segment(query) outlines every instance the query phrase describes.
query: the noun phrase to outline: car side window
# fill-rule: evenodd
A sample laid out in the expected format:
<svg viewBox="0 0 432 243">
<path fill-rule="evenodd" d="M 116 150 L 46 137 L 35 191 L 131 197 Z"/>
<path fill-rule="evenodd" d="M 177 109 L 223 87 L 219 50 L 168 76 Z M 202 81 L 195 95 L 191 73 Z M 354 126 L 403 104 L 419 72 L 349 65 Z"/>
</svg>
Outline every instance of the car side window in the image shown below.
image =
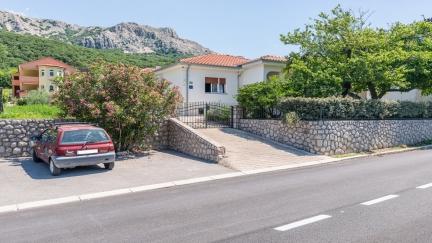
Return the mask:
<svg viewBox="0 0 432 243">
<path fill-rule="evenodd" d="M 56 141 L 57 137 L 57 130 L 51 129 L 49 129 L 48 132 L 48 142 L 50 142 L 51 143 Z"/>
<path fill-rule="evenodd" d="M 44 143 L 48 141 L 49 136 L 48 131 L 50 130 L 46 130 L 46 131 L 42 133 L 41 137 L 40 142 Z"/>
<path fill-rule="evenodd" d="M 49 129 L 47 130 L 42 134 L 41 138 L 41 142 L 45 143 L 47 142 L 52 143 L 50 142 L 55 142 L 57 137 L 57 131 L 53 129 Z"/>
</svg>

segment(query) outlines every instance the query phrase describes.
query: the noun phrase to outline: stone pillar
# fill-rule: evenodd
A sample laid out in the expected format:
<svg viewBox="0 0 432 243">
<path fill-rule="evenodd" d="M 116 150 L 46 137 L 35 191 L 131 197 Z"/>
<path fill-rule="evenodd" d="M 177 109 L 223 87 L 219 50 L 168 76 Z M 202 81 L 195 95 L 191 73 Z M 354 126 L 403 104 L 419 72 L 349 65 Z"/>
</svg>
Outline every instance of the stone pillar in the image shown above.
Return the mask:
<svg viewBox="0 0 432 243">
<path fill-rule="evenodd" d="M 239 129 L 240 119 L 244 118 L 243 117 L 243 109 L 239 106 L 234 106 L 232 110 L 233 112 L 232 116 L 233 122 L 232 121 L 233 127 L 233 128 L 238 129 Z"/>
</svg>

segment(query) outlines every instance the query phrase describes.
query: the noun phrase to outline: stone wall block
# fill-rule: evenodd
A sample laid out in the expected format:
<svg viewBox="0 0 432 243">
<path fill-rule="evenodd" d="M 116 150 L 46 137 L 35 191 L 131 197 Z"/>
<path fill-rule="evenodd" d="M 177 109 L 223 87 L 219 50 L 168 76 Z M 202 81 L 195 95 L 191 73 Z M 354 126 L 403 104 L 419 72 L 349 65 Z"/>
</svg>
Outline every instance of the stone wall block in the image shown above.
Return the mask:
<svg viewBox="0 0 432 243">
<path fill-rule="evenodd" d="M 432 120 L 427 119 L 423 120 L 382 120 L 326 121 L 302 121 L 295 125 L 288 125 L 276 120 L 266 121 L 268 120 L 240 119 L 239 124 L 239 129 L 261 136 L 268 139 L 283 143 L 308 151 L 319 154 L 341 154 L 354 152 L 358 152 L 397 146 L 404 144 L 409 145 L 432 139 Z"/>
</svg>

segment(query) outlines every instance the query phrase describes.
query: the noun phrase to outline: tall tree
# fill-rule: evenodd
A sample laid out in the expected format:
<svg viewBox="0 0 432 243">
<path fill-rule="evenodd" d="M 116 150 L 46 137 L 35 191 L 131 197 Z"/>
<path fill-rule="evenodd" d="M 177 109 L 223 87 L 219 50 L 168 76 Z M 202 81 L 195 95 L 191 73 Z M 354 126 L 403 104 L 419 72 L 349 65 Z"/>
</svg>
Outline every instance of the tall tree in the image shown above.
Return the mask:
<svg viewBox="0 0 432 243">
<path fill-rule="evenodd" d="M 290 54 L 287 69 L 286 78 L 298 95 L 309 97 L 348 96 L 359 98 L 358 94 L 364 91 L 369 91 L 372 99 L 381 99 L 388 91 L 407 91 L 417 88 L 421 89 L 425 93 L 432 93 L 432 75 L 429 71 L 432 63 L 432 23 L 423 21 L 406 25 L 399 23 L 392 25 L 389 29 L 373 28 L 367 23 L 367 13 L 354 14 L 337 6 L 330 14 L 322 13 L 302 30 L 298 29 L 285 35 L 280 35 L 283 43 L 299 46 L 298 51 Z"/>
<path fill-rule="evenodd" d="M 5 67 L 4 63 L 5 64 L 8 52 L 6 46 L 1 44 L 0 45 L 0 68 L 5 68 Z"/>
</svg>

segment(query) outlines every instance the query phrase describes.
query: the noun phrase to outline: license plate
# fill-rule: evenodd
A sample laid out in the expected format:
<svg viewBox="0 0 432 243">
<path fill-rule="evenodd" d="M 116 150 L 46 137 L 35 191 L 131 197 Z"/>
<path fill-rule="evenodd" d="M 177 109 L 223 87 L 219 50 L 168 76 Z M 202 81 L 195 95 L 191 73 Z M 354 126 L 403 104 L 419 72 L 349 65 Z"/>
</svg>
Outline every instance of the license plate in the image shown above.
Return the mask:
<svg viewBox="0 0 432 243">
<path fill-rule="evenodd" d="M 79 150 L 77 151 L 77 155 L 81 155 L 92 154 L 98 153 L 98 150 L 96 149 L 91 149 L 89 150 Z"/>
</svg>

